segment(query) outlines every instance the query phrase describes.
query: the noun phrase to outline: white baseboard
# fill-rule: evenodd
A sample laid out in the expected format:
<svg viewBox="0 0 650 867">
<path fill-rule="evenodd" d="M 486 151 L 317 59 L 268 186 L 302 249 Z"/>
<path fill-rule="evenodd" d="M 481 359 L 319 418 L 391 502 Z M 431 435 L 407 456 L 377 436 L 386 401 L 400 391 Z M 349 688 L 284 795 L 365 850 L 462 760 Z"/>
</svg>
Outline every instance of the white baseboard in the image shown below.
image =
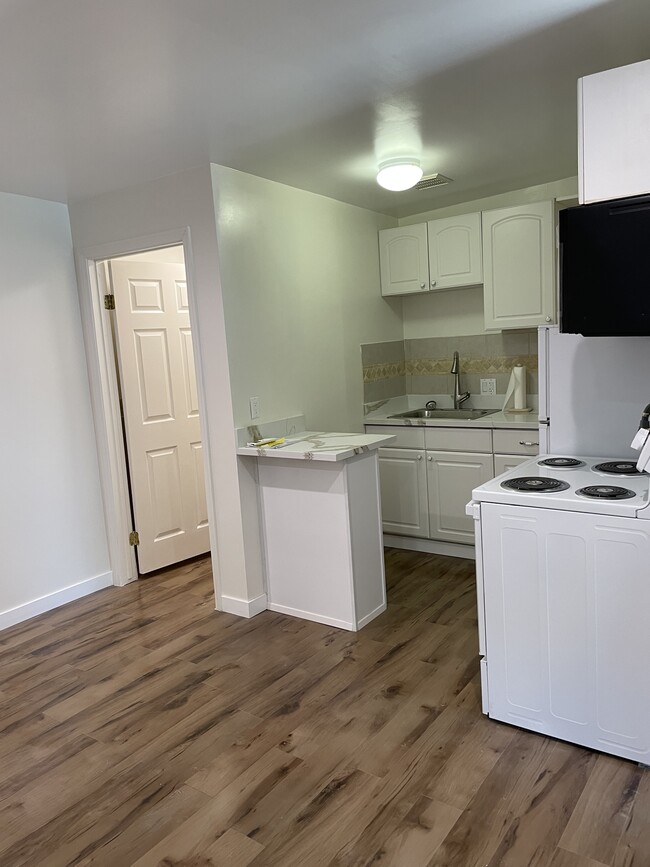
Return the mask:
<svg viewBox="0 0 650 867">
<path fill-rule="evenodd" d="M 387 608 L 387 603 L 384 601 L 382 604 L 365 616 L 358 621 L 358 630 L 362 629 L 366 625 L 378 616 L 384 612 Z"/>
<path fill-rule="evenodd" d="M 420 538 L 401 536 L 389 534 L 384 534 L 383 538 L 385 546 L 401 549 L 468 559 L 476 559 L 475 547 L 472 545 L 466 545 Z"/>
<path fill-rule="evenodd" d="M 100 575 L 82 581 L 0 613 L 0 630 L 17 624 L 104 588 L 113 585 L 113 579 L 112 572 L 107 572 Z"/>
<path fill-rule="evenodd" d="M 307 620 L 321 623 L 329 626 L 355 632 L 357 628 L 354 623 L 316 614 L 291 607 L 275 603 L 269 603 L 268 608 L 273 611 Z"/>
<path fill-rule="evenodd" d="M 268 608 L 266 593 L 261 595 L 251 600 L 247 600 L 235 597 L 226 596 L 224 595 L 220 597 L 220 610 L 242 617 L 250 618 L 260 613 Z"/>
</svg>

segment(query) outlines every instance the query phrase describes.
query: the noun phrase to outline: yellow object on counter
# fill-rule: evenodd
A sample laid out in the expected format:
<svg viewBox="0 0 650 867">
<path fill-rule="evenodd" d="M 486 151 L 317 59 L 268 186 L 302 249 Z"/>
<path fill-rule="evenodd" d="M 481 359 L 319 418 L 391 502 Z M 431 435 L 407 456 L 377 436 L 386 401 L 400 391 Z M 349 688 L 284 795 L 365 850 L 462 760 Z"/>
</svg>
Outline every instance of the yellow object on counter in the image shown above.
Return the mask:
<svg viewBox="0 0 650 867">
<path fill-rule="evenodd" d="M 280 445 L 285 443 L 285 438 L 271 438 L 269 439 L 265 439 L 250 443 L 249 446 L 257 448 L 272 448 Z"/>
</svg>

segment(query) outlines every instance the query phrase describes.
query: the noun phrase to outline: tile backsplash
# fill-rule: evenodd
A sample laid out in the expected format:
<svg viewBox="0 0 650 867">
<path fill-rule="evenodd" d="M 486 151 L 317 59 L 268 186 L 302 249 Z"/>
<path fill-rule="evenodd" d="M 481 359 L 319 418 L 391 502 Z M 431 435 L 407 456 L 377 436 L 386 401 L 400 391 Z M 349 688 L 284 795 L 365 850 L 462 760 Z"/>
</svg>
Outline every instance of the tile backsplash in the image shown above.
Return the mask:
<svg viewBox="0 0 650 867">
<path fill-rule="evenodd" d="M 364 389 L 364 403 L 384 400 L 406 394 L 405 340 L 361 345 Z"/>
<path fill-rule="evenodd" d="M 497 394 L 505 394 L 511 371 L 517 363 L 527 367 L 527 389 L 529 394 L 538 394 L 537 330 L 506 332 L 455 337 L 420 338 L 361 345 L 364 388 L 364 402 L 368 403 L 405 394 L 451 394 L 453 390 L 453 376 L 449 373 L 454 351 L 459 351 L 462 389 L 478 395 L 481 378 L 495 378 L 497 382 Z"/>
</svg>

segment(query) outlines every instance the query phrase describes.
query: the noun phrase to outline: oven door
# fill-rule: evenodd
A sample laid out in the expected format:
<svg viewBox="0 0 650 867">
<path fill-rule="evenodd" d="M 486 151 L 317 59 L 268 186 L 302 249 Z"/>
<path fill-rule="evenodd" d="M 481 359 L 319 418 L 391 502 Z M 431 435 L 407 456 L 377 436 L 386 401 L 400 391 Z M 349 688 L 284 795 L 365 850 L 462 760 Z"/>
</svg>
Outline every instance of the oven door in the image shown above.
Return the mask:
<svg viewBox="0 0 650 867">
<path fill-rule="evenodd" d="M 482 580 L 485 609 L 485 644 L 489 685 L 489 717 L 644 763 L 650 761 L 650 692 L 640 686 L 647 682 L 647 661 L 650 657 L 650 632 L 647 628 L 647 613 L 650 609 L 650 527 L 643 521 L 573 512 L 482 503 L 480 523 L 483 561 Z"/>
</svg>

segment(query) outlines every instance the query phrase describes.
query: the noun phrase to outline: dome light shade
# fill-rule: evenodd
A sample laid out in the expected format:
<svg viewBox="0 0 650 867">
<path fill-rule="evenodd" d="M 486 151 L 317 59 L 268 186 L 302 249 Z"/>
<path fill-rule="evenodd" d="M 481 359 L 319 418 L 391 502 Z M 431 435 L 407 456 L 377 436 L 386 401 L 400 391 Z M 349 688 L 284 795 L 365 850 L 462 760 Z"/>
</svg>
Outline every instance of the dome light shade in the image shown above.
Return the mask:
<svg viewBox="0 0 650 867">
<path fill-rule="evenodd" d="M 418 160 L 412 159 L 395 159 L 380 163 L 377 175 L 377 183 L 386 189 L 393 191 L 401 191 L 409 189 L 413 187 L 419 182 L 423 175 L 423 171 Z"/>
</svg>

